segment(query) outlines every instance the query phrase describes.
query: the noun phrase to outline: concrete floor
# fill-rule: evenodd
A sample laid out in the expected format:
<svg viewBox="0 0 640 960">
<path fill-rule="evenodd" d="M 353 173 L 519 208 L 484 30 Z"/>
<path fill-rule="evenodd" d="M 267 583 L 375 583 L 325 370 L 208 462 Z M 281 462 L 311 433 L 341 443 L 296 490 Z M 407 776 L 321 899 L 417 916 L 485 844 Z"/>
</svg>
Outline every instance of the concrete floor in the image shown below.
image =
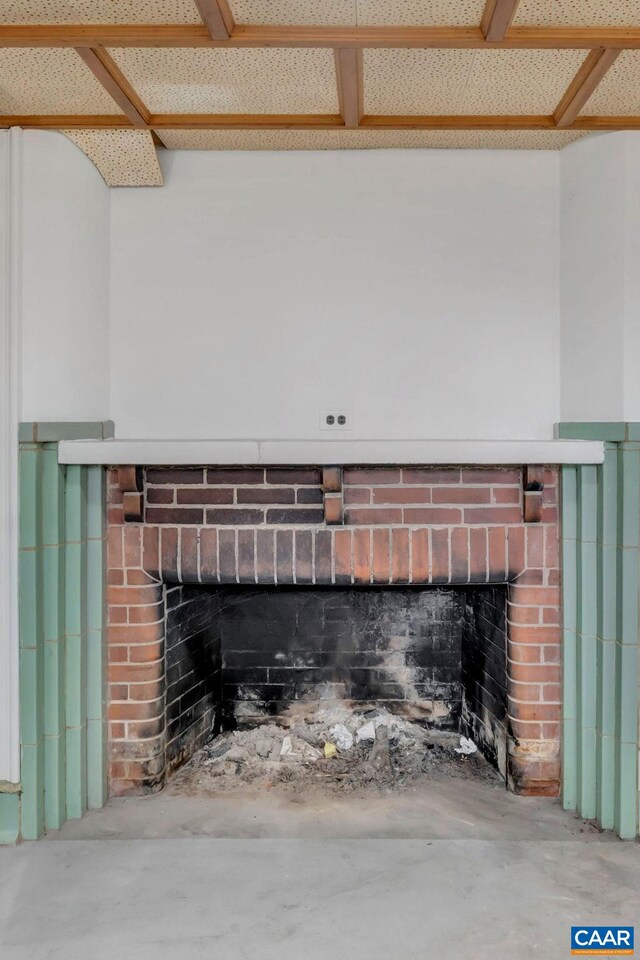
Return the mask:
<svg viewBox="0 0 640 960">
<path fill-rule="evenodd" d="M 169 792 L 151 798 L 116 801 L 40 841 L 0 851 L 0 957 L 4 960 L 147 960 L 219 958 L 223 960 L 322 960 L 335 955 L 356 959 L 422 960 L 568 958 L 570 925 L 577 923 L 640 924 L 640 847 L 600 833 L 563 812 L 552 800 L 521 800 L 482 784 L 448 780 L 398 795 L 362 799 L 318 798 L 309 803 L 279 796 L 176 797 Z"/>
</svg>

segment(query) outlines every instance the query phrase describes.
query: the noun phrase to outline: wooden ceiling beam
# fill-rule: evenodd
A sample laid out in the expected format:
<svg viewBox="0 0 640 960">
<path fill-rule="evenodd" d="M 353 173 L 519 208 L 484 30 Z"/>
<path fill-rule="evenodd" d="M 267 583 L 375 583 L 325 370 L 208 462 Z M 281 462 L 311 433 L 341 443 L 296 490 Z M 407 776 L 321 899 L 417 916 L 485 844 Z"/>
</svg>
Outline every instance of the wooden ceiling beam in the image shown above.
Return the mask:
<svg viewBox="0 0 640 960">
<path fill-rule="evenodd" d="M 515 15 L 519 0 L 486 0 L 481 23 L 481 30 L 486 40 L 492 42 L 503 41 Z"/>
<path fill-rule="evenodd" d="M 343 116 L 321 114 L 299 115 L 227 114 L 214 115 L 208 114 L 151 114 L 146 129 L 160 133 L 164 130 L 228 130 L 237 129 L 264 130 L 289 129 L 322 130 L 345 129 Z M 375 130 L 559 130 L 553 116 L 539 115 L 423 115 L 364 115 L 356 129 Z M 115 115 L 0 115 L 0 128 L 19 127 L 41 129 L 137 129 L 128 118 Z M 640 130 L 640 116 L 580 116 L 569 126 L 561 129 L 586 131 L 609 130 Z"/>
<path fill-rule="evenodd" d="M 146 127 L 149 117 L 149 112 L 122 72 L 103 48 L 76 47 L 76 51 L 93 74 L 135 127 Z"/>
<path fill-rule="evenodd" d="M 602 79 L 620 54 L 620 50 L 601 48 L 590 52 L 579 69 L 553 114 L 554 120 L 558 127 L 565 128 L 569 126 L 574 122 Z"/>
<path fill-rule="evenodd" d="M 363 53 L 361 49 L 353 48 L 340 48 L 335 51 L 336 74 L 340 112 L 346 127 L 353 128 L 359 125 L 364 113 L 363 64 Z"/>
<path fill-rule="evenodd" d="M 640 28 L 560 27 L 512 27 L 501 41 L 488 41 L 479 27 L 372 26 L 368 27 L 236 25 L 228 40 L 213 39 L 205 24 L 181 25 L 4 25 L 0 27 L 0 47 L 254 47 L 397 48 L 512 49 L 593 49 L 599 47 L 615 49 L 640 49 Z"/>
<path fill-rule="evenodd" d="M 202 19 L 207 28 L 212 39 L 217 40 L 228 41 L 234 29 L 235 25 L 233 16 L 227 0 L 194 0 Z"/>
</svg>

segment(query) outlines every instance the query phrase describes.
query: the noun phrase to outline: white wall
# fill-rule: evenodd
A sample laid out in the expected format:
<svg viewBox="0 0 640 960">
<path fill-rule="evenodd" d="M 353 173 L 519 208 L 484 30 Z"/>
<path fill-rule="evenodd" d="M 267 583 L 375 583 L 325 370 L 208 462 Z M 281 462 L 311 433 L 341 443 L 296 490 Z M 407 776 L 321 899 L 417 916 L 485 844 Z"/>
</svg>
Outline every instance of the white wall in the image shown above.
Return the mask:
<svg viewBox="0 0 640 960">
<path fill-rule="evenodd" d="M 120 437 L 319 437 L 319 411 L 343 405 L 352 413 L 353 437 L 549 438 L 559 411 L 559 297 L 558 264 L 559 154 L 551 152 L 439 151 L 373 151 L 336 153 L 164 153 L 162 159 L 166 183 L 162 190 L 129 189 L 112 191 L 112 414 Z"/>
<path fill-rule="evenodd" d="M 599 136 L 578 141 L 561 152 L 561 419 L 566 420 L 640 420 L 640 133 L 619 133 Z"/>
<path fill-rule="evenodd" d="M 91 162 L 74 144 L 60 134 L 27 130 L 23 135 L 22 372 L 22 420 L 101 420 L 109 417 L 109 190 Z"/>
</svg>

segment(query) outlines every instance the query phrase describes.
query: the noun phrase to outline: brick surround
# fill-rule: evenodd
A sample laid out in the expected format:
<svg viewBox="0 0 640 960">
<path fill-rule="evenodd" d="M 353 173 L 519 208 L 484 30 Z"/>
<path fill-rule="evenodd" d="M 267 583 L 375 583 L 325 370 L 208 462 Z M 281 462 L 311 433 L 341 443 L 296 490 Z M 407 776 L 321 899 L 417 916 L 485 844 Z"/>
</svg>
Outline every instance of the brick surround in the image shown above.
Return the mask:
<svg viewBox="0 0 640 960">
<path fill-rule="evenodd" d="M 109 470 L 108 551 L 110 785 L 112 794 L 123 795 L 159 789 L 166 778 L 165 598 L 168 585 L 184 584 L 429 585 L 507 583 L 507 697 L 508 773 L 510 788 L 523 795 L 556 795 L 558 791 L 561 694 L 558 532 L 558 471 L 551 467 L 539 472 L 545 486 L 531 484 L 526 494 L 526 468 L 410 467 L 344 468 L 339 491 L 329 487 L 320 468 L 162 468 L 146 468 L 140 483 L 140 522 L 125 521 L 124 497 L 116 469 Z M 540 523 L 524 523 L 525 498 L 540 499 Z M 324 510 L 328 498 L 340 498 L 337 525 Z"/>
</svg>

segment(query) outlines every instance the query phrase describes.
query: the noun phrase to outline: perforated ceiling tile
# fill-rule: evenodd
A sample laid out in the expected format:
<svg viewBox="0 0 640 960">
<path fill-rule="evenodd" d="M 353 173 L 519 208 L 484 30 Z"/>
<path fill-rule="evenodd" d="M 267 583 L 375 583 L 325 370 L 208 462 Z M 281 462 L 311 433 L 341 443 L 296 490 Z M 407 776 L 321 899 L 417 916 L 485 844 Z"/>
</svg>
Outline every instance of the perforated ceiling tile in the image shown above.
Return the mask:
<svg viewBox="0 0 640 960">
<path fill-rule="evenodd" d="M 161 136 L 168 149 L 186 150 L 318 150 L 339 149 L 339 130 L 282 130 L 264 131 L 248 130 L 226 131 L 222 130 L 213 131 L 162 130 Z"/>
<path fill-rule="evenodd" d="M 456 112 L 467 114 L 551 114 L 558 104 L 585 57 L 587 52 L 579 50 L 477 50 L 475 54 L 467 85 Z"/>
<path fill-rule="evenodd" d="M 336 114 L 339 110 L 336 80 L 334 52 L 329 49 L 236 49 L 222 50 L 230 75 L 244 111 L 250 113 L 321 113 Z"/>
<path fill-rule="evenodd" d="M 468 25 L 479 26 L 484 6 L 484 0 L 357 0 L 357 25 L 442 25 L 461 26 Z"/>
<path fill-rule="evenodd" d="M 163 23 L 202 23 L 193 0 L 1 0 L 0 5 L 0 23 L 135 23 L 140 24 Z"/>
<path fill-rule="evenodd" d="M 0 48 L 0 113 L 11 114 L 112 114 L 121 115 L 121 111 L 76 53 L 69 49 L 33 48 Z"/>
<path fill-rule="evenodd" d="M 86 154 L 96 166 L 108 186 L 162 186 L 164 181 L 150 132 L 144 131 L 110 130 L 99 131 L 71 130 L 62 132 L 70 139 Z"/>
<path fill-rule="evenodd" d="M 356 25 L 356 0 L 232 0 L 231 7 L 235 21 L 241 24 L 321 25 Z"/>
<path fill-rule="evenodd" d="M 582 115 L 635 115 L 640 114 L 640 51 L 623 51 L 606 74 L 583 109 Z"/>
<path fill-rule="evenodd" d="M 364 53 L 364 72 L 365 114 L 442 114 L 455 113 L 474 59 L 474 50 L 420 49 L 366 49 Z"/>
<path fill-rule="evenodd" d="M 341 149 L 519 149 L 558 150 L 586 134 L 576 131 L 491 131 L 487 130 L 467 131 L 463 130 L 387 131 L 365 130 L 357 131 L 339 130 Z"/>
<path fill-rule="evenodd" d="M 516 26 L 532 25 L 553 26 L 598 26 L 621 27 L 640 25 L 640 0 L 520 0 L 513 23 Z"/>
<path fill-rule="evenodd" d="M 108 50 L 151 113 L 235 113 L 244 111 L 233 87 L 224 57 L 224 52 L 218 49 L 190 48 L 116 48 Z"/>
</svg>

